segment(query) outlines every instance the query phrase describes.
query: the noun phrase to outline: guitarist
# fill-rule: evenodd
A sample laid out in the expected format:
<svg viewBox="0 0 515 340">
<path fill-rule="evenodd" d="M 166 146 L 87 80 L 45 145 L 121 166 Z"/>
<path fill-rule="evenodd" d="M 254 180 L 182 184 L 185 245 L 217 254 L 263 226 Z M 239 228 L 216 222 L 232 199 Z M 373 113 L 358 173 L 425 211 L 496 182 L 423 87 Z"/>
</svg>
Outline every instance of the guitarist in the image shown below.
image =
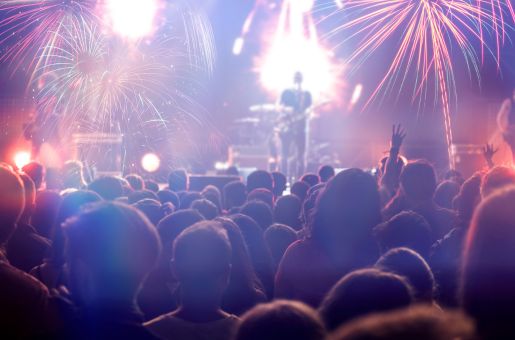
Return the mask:
<svg viewBox="0 0 515 340">
<path fill-rule="evenodd" d="M 304 91 L 302 87 L 303 80 L 303 76 L 301 72 L 296 72 L 294 76 L 294 88 L 283 90 L 280 100 L 280 105 L 288 109 L 288 113 L 282 117 L 282 127 L 280 128 L 279 135 L 281 142 L 281 170 L 287 177 L 295 176 L 298 178 L 304 174 L 305 161 L 307 126 L 307 119 L 306 114 L 308 110 L 312 105 L 312 94 L 308 91 Z M 288 171 L 288 162 L 293 151 L 297 166 L 296 173 Z"/>
</svg>

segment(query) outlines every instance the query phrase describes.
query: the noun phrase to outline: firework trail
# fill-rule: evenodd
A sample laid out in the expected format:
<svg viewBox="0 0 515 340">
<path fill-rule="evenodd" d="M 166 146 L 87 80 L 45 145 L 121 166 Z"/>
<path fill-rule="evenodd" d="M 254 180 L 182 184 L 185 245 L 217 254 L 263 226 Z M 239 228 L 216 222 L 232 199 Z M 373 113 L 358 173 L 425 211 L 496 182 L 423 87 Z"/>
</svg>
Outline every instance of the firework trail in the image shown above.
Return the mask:
<svg viewBox="0 0 515 340">
<path fill-rule="evenodd" d="M 393 58 L 384 76 L 367 104 L 374 100 L 381 93 L 385 95 L 394 90 L 401 92 L 407 85 L 408 75 L 414 71 L 416 75 L 415 83 L 413 87 L 413 100 L 419 97 L 420 103 L 427 98 L 429 85 L 433 83 L 437 94 L 435 99 L 443 109 L 450 164 L 451 168 L 455 167 L 452 149 L 453 139 L 451 121 L 451 104 L 456 95 L 456 88 L 454 71 L 457 61 L 453 59 L 452 49 L 457 46 L 470 73 L 479 77 L 480 61 L 473 44 L 480 44 L 483 58 L 486 50 L 499 63 L 500 47 L 507 33 L 506 15 L 510 14 L 514 19 L 511 3 L 497 0 L 348 0 L 343 3 L 343 8 L 335 13 L 342 14 L 346 21 L 327 35 L 329 39 L 341 34 L 348 34 L 339 44 L 344 44 L 354 39 L 358 40 L 357 49 L 348 57 L 348 63 L 357 67 L 362 66 L 366 60 L 386 44 L 398 42 L 394 48 Z M 496 47 L 492 49 L 488 41 L 492 36 L 496 42 Z"/>
</svg>

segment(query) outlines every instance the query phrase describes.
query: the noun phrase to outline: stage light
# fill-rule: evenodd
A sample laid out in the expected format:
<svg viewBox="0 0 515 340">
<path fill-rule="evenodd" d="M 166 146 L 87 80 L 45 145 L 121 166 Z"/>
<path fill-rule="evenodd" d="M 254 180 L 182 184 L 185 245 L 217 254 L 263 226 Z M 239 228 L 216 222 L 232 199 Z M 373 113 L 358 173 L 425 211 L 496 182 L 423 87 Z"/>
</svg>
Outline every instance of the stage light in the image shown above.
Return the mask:
<svg viewBox="0 0 515 340">
<path fill-rule="evenodd" d="M 240 37 L 238 37 L 235 41 L 233 47 L 233 54 L 236 55 L 240 55 L 243 49 L 244 43 L 244 38 Z"/>
<path fill-rule="evenodd" d="M 112 27 L 113 32 L 129 39 L 138 39 L 147 36 L 153 32 L 156 16 L 159 8 L 159 4 L 158 0 L 106 0 L 106 8 L 105 6 L 108 24 Z"/>
<path fill-rule="evenodd" d="M 150 173 L 156 172 L 160 167 L 161 161 L 159 157 L 156 154 L 152 153 L 148 153 L 143 156 L 141 162 L 142 168 L 146 171 Z"/>
<path fill-rule="evenodd" d="M 15 154 L 13 159 L 14 161 L 14 163 L 18 169 L 22 169 L 25 165 L 29 164 L 31 160 L 31 153 L 27 151 L 20 151 Z"/>
</svg>

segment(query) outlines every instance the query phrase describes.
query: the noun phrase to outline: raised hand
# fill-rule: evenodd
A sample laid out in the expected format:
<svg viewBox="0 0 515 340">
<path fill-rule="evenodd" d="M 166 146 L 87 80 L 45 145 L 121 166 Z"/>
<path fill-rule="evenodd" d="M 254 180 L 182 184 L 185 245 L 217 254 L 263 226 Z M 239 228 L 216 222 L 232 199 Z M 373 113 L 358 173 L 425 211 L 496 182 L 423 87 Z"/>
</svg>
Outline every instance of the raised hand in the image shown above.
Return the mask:
<svg viewBox="0 0 515 340">
<path fill-rule="evenodd" d="M 391 147 L 399 150 L 407 134 L 406 133 L 405 129 L 402 128 L 401 124 L 396 125 L 394 124 L 392 128 Z"/>
<path fill-rule="evenodd" d="M 497 148 L 496 150 L 493 145 L 494 144 L 486 144 L 484 148 L 483 149 L 483 155 L 489 166 L 489 167 L 493 167 L 494 165 L 493 160 L 493 156 L 497 153 L 499 149 Z"/>
</svg>

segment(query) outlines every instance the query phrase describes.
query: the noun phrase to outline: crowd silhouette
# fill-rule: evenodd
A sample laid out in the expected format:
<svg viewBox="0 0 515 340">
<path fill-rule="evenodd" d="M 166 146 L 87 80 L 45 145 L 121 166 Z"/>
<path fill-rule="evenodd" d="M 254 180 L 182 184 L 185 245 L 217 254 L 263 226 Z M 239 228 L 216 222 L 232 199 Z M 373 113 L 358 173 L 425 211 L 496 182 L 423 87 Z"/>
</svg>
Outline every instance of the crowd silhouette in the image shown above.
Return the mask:
<svg viewBox="0 0 515 340">
<path fill-rule="evenodd" d="M 69 161 L 60 170 L 46 169 L 35 160 L 20 170 L 4 162 L 0 166 L 0 328 L 1 338 L 104 339 L 236 339 L 360 340 L 381 339 L 515 339 L 515 169 L 492 163 L 493 147 L 485 148 L 485 167 L 466 180 L 456 171 L 438 175 L 429 161 L 401 157 L 405 130 L 394 125 L 389 156 L 379 161 L 377 173 L 354 168 L 338 172 L 330 165 L 321 166 L 318 173 L 307 173 L 290 185 L 282 173 L 259 170 L 219 188 L 210 184 L 200 192 L 189 190 L 189 174 L 181 169 L 172 171 L 165 185 L 132 173 L 122 178 L 110 176 L 88 179 L 81 161 Z"/>
</svg>

